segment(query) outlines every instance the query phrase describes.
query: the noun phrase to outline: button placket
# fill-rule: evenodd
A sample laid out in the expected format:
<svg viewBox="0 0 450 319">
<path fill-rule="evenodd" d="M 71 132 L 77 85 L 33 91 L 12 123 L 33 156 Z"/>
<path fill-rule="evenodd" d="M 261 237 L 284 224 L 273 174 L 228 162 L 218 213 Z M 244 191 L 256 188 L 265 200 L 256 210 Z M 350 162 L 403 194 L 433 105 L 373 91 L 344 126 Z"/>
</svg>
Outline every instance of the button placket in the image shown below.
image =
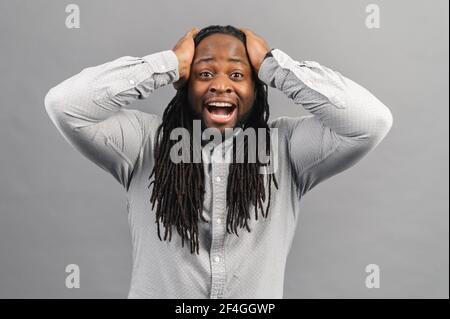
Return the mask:
<svg viewBox="0 0 450 319">
<path fill-rule="evenodd" d="M 212 279 L 211 291 L 210 298 L 214 299 L 223 298 L 224 288 L 226 280 L 225 257 L 224 245 L 225 231 L 225 226 L 222 222 L 226 211 L 226 183 L 224 178 L 226 171 L 224 164 L 216 163 L 212 164 L 213 192 L 213 199 L 212 220 L 217 222 L 212 223 L 212 239 L 210 255 L 211 257 Z"/>
</svg>

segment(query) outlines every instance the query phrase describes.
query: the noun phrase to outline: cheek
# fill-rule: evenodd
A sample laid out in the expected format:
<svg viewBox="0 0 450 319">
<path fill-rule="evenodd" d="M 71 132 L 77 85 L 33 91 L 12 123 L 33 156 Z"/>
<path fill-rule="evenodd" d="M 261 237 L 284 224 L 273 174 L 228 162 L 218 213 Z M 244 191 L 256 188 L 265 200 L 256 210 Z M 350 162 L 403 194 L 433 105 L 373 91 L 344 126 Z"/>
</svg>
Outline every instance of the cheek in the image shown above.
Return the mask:
<svg viewBox="0 0 450 319">
<path fill-rule="evenodd" d="M 241 114 L 245 114 L 249 112 L 251 109 L 254 103 L 256 97 L 254 93 L 253 89 L 250 89 L 241 95 L 243 97 L 242 100 L 244 102 L 241 108 L 240 112 Z"/>
</svg>

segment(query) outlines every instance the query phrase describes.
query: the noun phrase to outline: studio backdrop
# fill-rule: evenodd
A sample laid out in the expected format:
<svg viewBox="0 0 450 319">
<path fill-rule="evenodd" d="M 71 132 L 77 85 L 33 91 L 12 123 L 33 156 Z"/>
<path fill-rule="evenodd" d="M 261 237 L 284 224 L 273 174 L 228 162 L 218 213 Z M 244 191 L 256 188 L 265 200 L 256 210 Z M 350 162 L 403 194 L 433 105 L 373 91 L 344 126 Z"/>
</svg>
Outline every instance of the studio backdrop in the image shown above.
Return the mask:
<svg viewBox="0 0 450 319">
<path fill-rule="evenodd" d="M 339 72 L 368 89 L 392 111 L 394 121 L 390 132 L 380 145 L 352 168 L 319 185 L 303 198 L 301 214 L 285 272 L 284 298 L 448 298 L 449 269 L 448 200 L 448 1 L 327 0 L 159 1 L 130 0 L 16 1 L 0 0 L 0 92 L 2 98 L 0 116 L 0 298 L 126 298 L 130 284 L 132 251 L 124 189 L 111 176 L 86 159 L 59 134 L 45 111 L 44 98 L 49 89 L 85 68 L 126 56 L 140 57 L 172 48 L 180 37 L 193 27 L 201 28 L 214 24 L 249 28 L 266 39 L 271 48 L 278 48 L 299 61 L 316 61 Z M 270 117 L 307 115 L 306 111 L 277 90 L 269 89 Z M 154 91 L 151 98 L 134 103 L 131 108 L 160 115 L 176 92 L 171 85 Z M 75 264 L 79 272 L 79 287 L 68 287 L 67 280 Z M 379 286 L 368 285 L 367 278 L 376 272 Z"/>
</svg>

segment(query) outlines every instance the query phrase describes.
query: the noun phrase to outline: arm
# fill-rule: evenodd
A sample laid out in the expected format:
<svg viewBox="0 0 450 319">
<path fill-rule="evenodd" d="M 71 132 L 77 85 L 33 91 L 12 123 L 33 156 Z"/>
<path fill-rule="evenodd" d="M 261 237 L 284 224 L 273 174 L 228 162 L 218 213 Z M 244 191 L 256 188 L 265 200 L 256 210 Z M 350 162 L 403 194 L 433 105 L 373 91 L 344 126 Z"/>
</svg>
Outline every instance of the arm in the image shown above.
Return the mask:
<svg viewBox="0 0 450 319">
<path fill-rule="evenodd" d="M 290 159 L 294 170 L 296 182 L 300 190 L 301 196 L 321 182 L 352 166 L 371 150 L 375 148 L 387 134 L 392 125 L 393 119 L 389 109 L 367 90 L 339 73 L 312 61 L 299 62 L 294 60 L 281 50 L 273 49 L 272 55 L 265 58 L 258 73 L 259 78 L 269 86 L 279 89 L 297 104 L 301 105 L 312 114 L 295 120 L 291 119 L 283 120 L 289 128 L 289 137 Z"/>
<path fill-rule="evenodd" d="M 111 173 L 118 182 L 127 189 L 134 166 L 151 126 L 158 124 L 155 116 L 134 110 L 124 108 L 135 100 L 147 98 L 155 90 L 179 79 L 177 55 L 171 50 L 167 50 L 139 58 L 127 56 L 96 66 L 86 68 L 79 73 L 64 81 L 50 90 L 45 97 L 45 108 L 51 120 L 66 140 L 89 159 L 102 168 Z M 151 119 L 146 119 L 147 114 Z"/>
</svg>

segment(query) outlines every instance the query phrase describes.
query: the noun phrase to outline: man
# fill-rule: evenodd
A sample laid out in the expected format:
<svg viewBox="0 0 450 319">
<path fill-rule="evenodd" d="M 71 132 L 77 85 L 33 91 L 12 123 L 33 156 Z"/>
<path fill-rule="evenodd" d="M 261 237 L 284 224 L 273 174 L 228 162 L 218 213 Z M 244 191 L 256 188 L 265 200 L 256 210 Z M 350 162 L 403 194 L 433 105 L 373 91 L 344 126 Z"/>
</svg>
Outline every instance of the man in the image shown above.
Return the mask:
<svg viewBox="0 0 450 319">
<path fill-rule="evenodd" d="M 84 155 L 114 176 L 126 190 L 133 247 L 133 272 L 128 298 L 282 298 L 285 265 L 300 213 L 300 199 L 317 184 L 352 166 L 371 150 L 386 136 L 392 124 L 392 116 L 388 108 L 369 92 L 341 74 L 312 61 L 298 62 L 279 49 L 270 49 L 266 41 L 248 29 L 237 29 L 231 26 L 210 26 L 201 30 L 194 28 L 181 38 L 172 50 L 162 51 L 139 58 L 125 57 L 97 66 L 88 68 L 51 89 L 45 99 L 46 110 L 61 134 Z M 262 163 L 246 161 L 242 163 L 219 163 L 211 160 L 215 153 L 202 150 L 200 163 L 189 162 L 175 163 L 170 155 L 176 142 L 170 136 L 173 130 L 181 127 L 192 134 L 195 120 L 200 120 L 202 130 L 216 129 L 226 138 L 212 148 L 235 153 L 234 142 L 242 130 L 228 138 L 224 132 L 232 128 L 278 130 L 277 143 L 278 168 L 271 174 L 261 174 Z M 312 114 L 300 117 L 283 117 L 268 121 L 267 86 L 279 89 L 296 104 L 301 105 Z M 155 89 L 171 83 L 178 91 L 164 112 L 162 119 L 155 115 L 127 108 L 134 100 L 147 98 Z M 165 228 L 164 239 L 160 233 L 160 222 Z M 184 248 L 185 239 L 190 242 L 190 251 Z M 191 144 L 189 150 L 193 156 L 196 151 Z M 172 229 L 177 229 L 178 236 L 172 236 Z M 247 142 L 245 152 L 252 146 Z M 258 212 L 266 218 L 258 219 Z M 238 227 L 247 229 L 238 233 Z"/>
</svg>

